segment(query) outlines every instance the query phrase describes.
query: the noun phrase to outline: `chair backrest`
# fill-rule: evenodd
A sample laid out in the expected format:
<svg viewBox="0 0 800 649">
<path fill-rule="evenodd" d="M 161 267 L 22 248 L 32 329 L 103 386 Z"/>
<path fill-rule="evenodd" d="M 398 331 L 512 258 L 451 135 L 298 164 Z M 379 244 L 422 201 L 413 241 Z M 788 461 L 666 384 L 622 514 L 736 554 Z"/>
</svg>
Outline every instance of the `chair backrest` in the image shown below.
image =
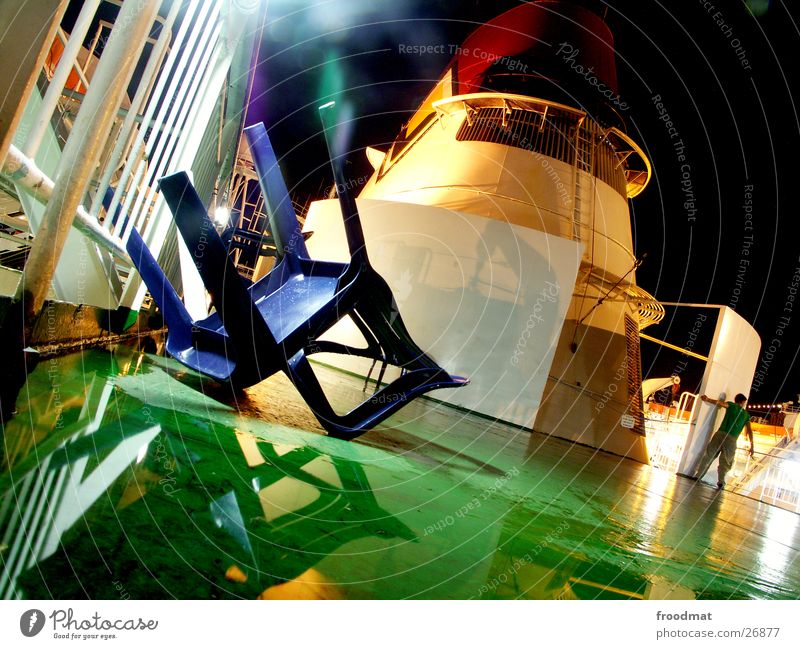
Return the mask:
<svg viewBox="0 0 800 649">
<path fill-rule="evenodd" d="M 268 215 L 280 258 L 286 251 L 307 258 L 308 254 L 293 207 L 272 146 L 263 123 L 259 123 L 244 129 L 259 177 L 264 199 L 268 209 Z M 332 111 L 335 102 L 330 102 L 319 109 L 344 222 L 344 228 L 352 263 L 360 265 L 369 265 L 363 231 L 356 203 L 351 191 L 350 183 L 346 182 L 343 166 L 343 157 L 333 144 L 332 133 L 336 126 L 333 122 Z"/>
<path fill-rule="evenodd" d="M 179 172 L 160 179 L 159 185 L 161 193 L 173 214 L 174 220 L 188 248 L 194 263 L 231 339 L 239 342 L 252 340 L 258 336 L 260 346 L 276 345 L 274 337 L 252 301 L 250 295 L 208 215 L 205 207 L 185 172 Z M 251 356 L 252 349 L 242 348 L 237 350 L 241 359 Z"/>
<path fill-rule="evenodd" d="M 366 248 L 362 225 L 356 203 L 351 191 L 351 184 L 346 181 L 343 165 L 344 157 L 344 152 L 339 150 L 334 132 L 337 126 L 333 115 L 335 102 L 331 101 L 320 107 L 319 112 L 333 172 L 337 193 L 342 211 L 344 222 L 344 228 L 351 257 L 351 262 L 370 266 Z"/>
<path fill-rule="evenodd" d="M 272 234 L 275 241 L 279 260 L 287 253 L 307 258 L 308 254 L 296 214 L 275 154 L 263 123 L 259 123 L 244 129 L 259 179 L 267 210 Z"/>
</svg>

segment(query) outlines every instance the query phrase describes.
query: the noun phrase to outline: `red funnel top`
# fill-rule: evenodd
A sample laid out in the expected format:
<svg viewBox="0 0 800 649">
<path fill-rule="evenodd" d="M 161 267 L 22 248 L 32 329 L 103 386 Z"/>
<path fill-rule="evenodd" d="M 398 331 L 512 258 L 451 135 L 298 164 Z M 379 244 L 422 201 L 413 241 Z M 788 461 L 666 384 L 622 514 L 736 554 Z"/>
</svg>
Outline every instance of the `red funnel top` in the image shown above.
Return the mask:
<svg viewBox="0 0 800 649">
<path fill-rule="evenodd" d="M 504 13 L 478 28 L 470 35 L 452 61 L 455 95 L 486 91 L 501 91 L 528 94 L 525 87 L 538 81 L 537 94 L 541 96 L 541 82 L 546 80 L 559 97 L 570 96 L 579 101 L 586 100 L 595 103 L 598 87 L 606 91 L 605 98 L 618 94 L 613 38 L 608 26 L 598 15 L 587 9 L 567 2 L 547 1 L 523 4 Z"/>
</svg>

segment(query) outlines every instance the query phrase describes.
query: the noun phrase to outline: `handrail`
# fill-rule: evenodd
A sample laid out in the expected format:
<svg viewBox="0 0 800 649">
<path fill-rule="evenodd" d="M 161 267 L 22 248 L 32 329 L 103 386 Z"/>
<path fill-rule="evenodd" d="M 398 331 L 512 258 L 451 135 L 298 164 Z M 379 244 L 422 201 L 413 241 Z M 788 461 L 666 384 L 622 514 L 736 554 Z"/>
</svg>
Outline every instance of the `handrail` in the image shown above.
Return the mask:
<svg viewBox="0 0 800 649">
<path fill-rule="evenodd" d="M 55 182 L 38 168 L 33 160 L 27 157 L 18 149 L 14 145 L 10 145 L 7 157 L 0 170 L 2 174 L 14 182 L 20 188 L 40 202 L 47 204 L 51 201 L 54 192 Z M 99 245 L 125 263 L 130 263 L 130 259 L 121 240 L 117 237 L 103 229 L 95 217 L 90 214 L 82 205 L 78 205 L 74 217 L 73 226 L 95 243 Z"/>
<path fill-rule="evenodd" d="M 581 120 L 587 116 L 586 112 L 557 102 L 528 96 L 508 93 L 485 92 L 460 95 L 441 99 L 431 103 L 438 118 L 464 110 L 484 108 L 520 109 L 543 114 L 543 121 L 549 110 L 561 111 Z M 652 166 L 646 154 L 628 135 L 616 127 L 605 129 L 606 137 L 610 136 L 619 140 L 613 147 L 619 159 L 618 166 L 623 165 L 626 178 L 626 194 L 628 198 L 633 198 L 642 192 L 649 183 L 652 173 Z M 633 152 L 644 162 L 645 169 L 630 169 L 626 163 Z"/>
<path fill-rule="evenodd" d="M 456 105 L 462 103 L 464 107 L 477 108 L 483 108 L 494 107 L 508 109 L 517 108 L 534 112 L 541 113 L 549 109 L 556 109 L 567 113 L 579 118 L 586 117 L 586 112 L 560 103 L 538 98 L 508 93 L 485 92 L 457 95 L 441 99 L 431 103 L 437 113 L 448 114 L 455 113 L 462 109 Z"/>
<path fill-rule="evenodd" d="M 682 413 L 686 411 L 685 406 L 690 396 L 694 399 L 688 420 L 691 424 L 693 420 L 696 407 L 699 400 L 697 397 L 700 395 L 688 391 L 684 391 L 681 395 L 678 402 L 678 406 L 675 414 L 680 418 Z"/>
<path fill-rule="evenodd" d="M 90 84 L 84 67 L 77 58 L 75 58 L 70 69 L 70 71 L 74 70 L 79 77 L 80 85 L 81 83 L 87 92 Z M 70 39 L 62 27 L 59 26 L 56 33 L 58 38 L 62 41 L 62 45 L 66 47 L 67 44 Z M 91 58 L 87 58 L 86 66 Z M 85 92 L 80 94 L 85 94 Z"/>
<path fill-rule="evenodd" d="M 631 153 L 635 152 L 640 159 L 644 162 L 646 170 L 633 170 L 626 168 L 625 170 L 627 182 L 627 194 L 628 198 L 633 198 L 643 191 L 649 183 L 652 173 L 652 168 L 648 157 L 636 143 L 626 134 L 617 128 L 613 127 L 608 130 L 609 134 L 618 138 L 633 149 L 627 153 L 624 160 L 627 160 Z M 642 173 L 647 174 L 643 182 L 637 182 Z"/>
<path fill-rule="evenodd" d="M 656 338 L 640 332 L 640 338 L 650 341 L 686 355 L 705 361 L 709 361 L 709 357 L 693 352 L 689 350 Z"/>
</svg>

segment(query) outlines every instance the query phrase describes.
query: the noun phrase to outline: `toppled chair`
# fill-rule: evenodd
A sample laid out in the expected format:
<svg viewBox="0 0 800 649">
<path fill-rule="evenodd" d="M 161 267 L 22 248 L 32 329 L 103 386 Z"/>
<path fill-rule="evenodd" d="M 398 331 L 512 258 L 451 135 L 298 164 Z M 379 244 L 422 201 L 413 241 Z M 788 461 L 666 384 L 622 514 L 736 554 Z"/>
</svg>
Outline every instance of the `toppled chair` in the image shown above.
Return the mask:
<svg viewBox="0 0 800 649">
<path fill-rule="evenodd" d="M 415 344 L 400 317 L 391 290 L 369 262 L 356 203 L 343 176 L 341 156 L 335 154 L 328 139 L 326 114 L 333 104 L 321 108 L 351 259 L 349 263 L 310 260 L 292 204 L 263 123 L 245 130 L 262 187 L 279 256 L 273 271 L 250 287 L 244 285 L 187 175 L 182 172 L 160 179 L 160 188 L 217 312 L 200 321 L 192 322 L 183 304 L 137 234 L 133 231 L 127 247 L 151 294 L 164 313 L 168 328 L 167 351 L 182 363 L 212 377 L 245 388 L 280 370 L 286 373 L 327 432 L 337 438 L 352 439 L 385 419 L 417 396 L 434 389 L 467 385 L 468 379 L 450 375 Z M 340 415 L 333 410 L 307 359 L 309 354 L 321 352 L 352 354 L 401 368 L 401 375 L 346 414 Z M 356 347 L 318 339 L 344 316 L 349 316 L 366 340 L 366 347 Z"/>
</svg>

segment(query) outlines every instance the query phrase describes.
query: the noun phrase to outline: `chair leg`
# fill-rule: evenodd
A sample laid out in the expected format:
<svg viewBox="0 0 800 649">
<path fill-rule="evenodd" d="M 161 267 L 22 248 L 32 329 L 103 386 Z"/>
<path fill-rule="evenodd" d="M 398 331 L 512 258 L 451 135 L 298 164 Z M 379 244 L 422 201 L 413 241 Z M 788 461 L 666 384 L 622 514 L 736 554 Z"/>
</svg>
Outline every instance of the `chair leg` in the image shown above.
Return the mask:
<svg viewBox="0 0 800 649">
<path fill-rule="evenodd" d="M 338 417 L 332 408 L 320 384 L 309 363 L 307 356 L 301 350 L 287 362 L 286 372 L 289 378 L 326 431 L 331 432 L 331 426 L 335 427 L 334 422 Z"/>
<path fill-rule="evenodd" d="M 312 410 L 320 423 L 330 436 L 345 440 L 354 439 L 392 415 L 416 397 L 434 389 L 466 385 L 466 380 L 451 376 L 445 371 L 438 367 L 410 370 L 370 397 L 348 413 L 339 416 L 332 408 L 304 353 L 299 352 L 287 364 L 286 372 L 298 391 Z"/>
<path fill-rule="evenodd" d="M 346 414 L 340 415 L 335 413 L 312 370 L 305 352 L 300 352 L 290 359 L 285 369 L 290 378 L 329 435 L 346 440 L 355 438 L 393 414 L 413 399 L 434 389 L 460 387 L 469 383 L 466 379 L 451 376 L 416 345 L 398 313 L 389 287 L 381 277 L 368 268 L 362 268 L 358 277 L 352 281 L 361 283 L 350 288 L 360 296 L 345 311 L 361 329 L 369 346 L 375 348 L 372 357 L 401 368 L 404 373 Z"/>
<path fill-rule="evenodd" d="M 307 355 L 325 352 L 335 354 L 355 356 L 372 359 L 372 360 L 385 362 L 385 357 L 381 346 L 379 342 L 375 337 L 372 331 L 354 310 L 348 314 L 366 341 L 366 347 L 356 347 L 333 341 L 321 340 L 314 340 L 311 344 L 307 345 L 304 350 Z"/>
<path fill-rule="evenodd" d="M 369 290 L 364 291 L 365 296 L 356 303 L 354 310 L 360 320 L 378 342 L 382 351 L 382 355 L 388 363 L 406 369 L 441 369 L 437 363 L 418 346 L 407 329 L 394 301 L 389 285 L 376 273 L 370 271 Z"/>
</svg>

